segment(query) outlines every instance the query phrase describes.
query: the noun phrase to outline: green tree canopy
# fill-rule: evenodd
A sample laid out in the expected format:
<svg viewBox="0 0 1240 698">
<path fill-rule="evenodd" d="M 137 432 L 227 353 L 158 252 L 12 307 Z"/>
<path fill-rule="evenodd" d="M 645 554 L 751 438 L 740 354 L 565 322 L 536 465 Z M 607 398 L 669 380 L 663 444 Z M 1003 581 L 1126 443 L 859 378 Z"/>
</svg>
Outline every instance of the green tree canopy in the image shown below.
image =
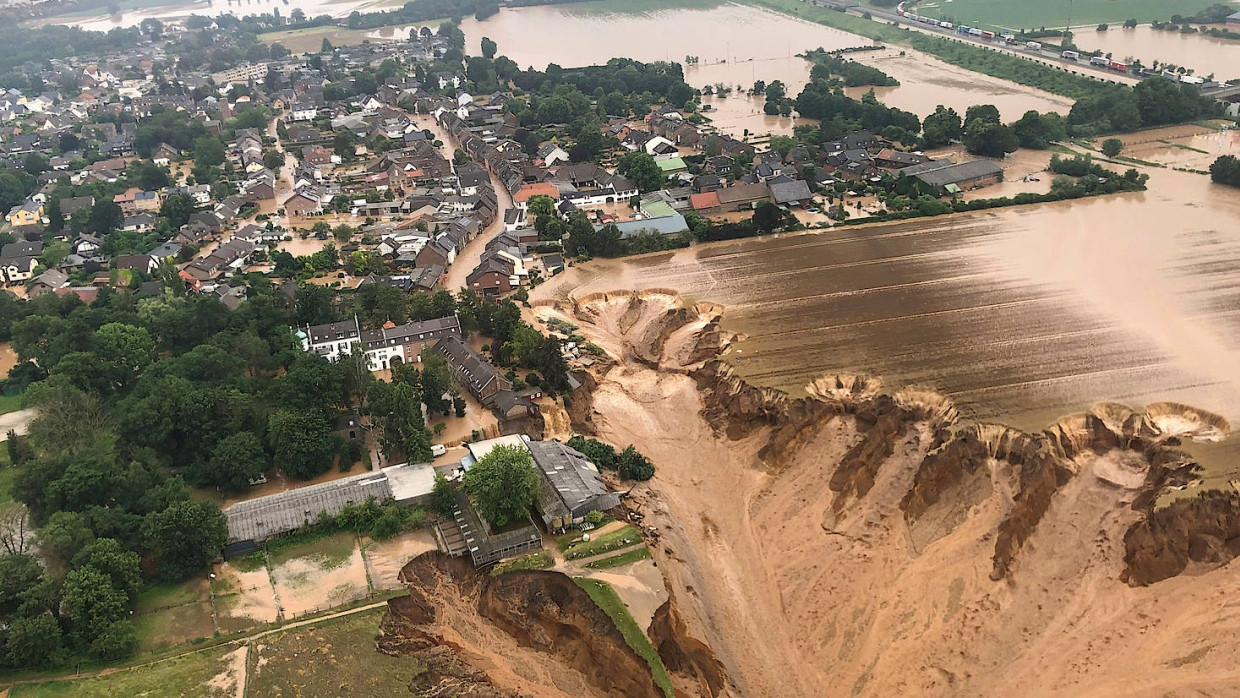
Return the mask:
<svg viewBox="0 0 1240 698">
<path fill-rule="evenodd" d="M 470 495 L 480 514 L 495 527 L 500 528 L 521 520 L 526 517 L 537 496 L 539 485 L 539 479 L 528 450 L 521 446 L 497 446 L 476 463 L 464 476 L 462 485 L 466 493 Z"/>
<path fill-rule="evenodd" d="M 153 512 L 146 517 L 142 529 L 146 547 L 160 577 L 167 580 L 184 579 L 204 569 L 223 549 L 227 536 L 227 527 L 223 513 L 211 502 L 179 501 L 161 511 Z"/>
</svg>

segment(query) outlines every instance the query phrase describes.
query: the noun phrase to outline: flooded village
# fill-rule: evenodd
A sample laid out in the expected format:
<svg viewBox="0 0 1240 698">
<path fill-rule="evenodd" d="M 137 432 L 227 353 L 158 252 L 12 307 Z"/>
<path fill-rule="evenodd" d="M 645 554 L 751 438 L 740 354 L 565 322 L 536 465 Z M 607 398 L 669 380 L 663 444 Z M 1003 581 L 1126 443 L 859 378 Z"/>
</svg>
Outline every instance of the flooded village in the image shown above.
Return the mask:
<svg viewBox="0 0 1240 698">
<path fill-rule="evenodd" d="M 1225 604 L 1240 575 L 1240 440 L 1240 245 L 1240 138 L 1231 70 L 1240 40 L 1139 26 L 1077 27 L 1061 48 L 936 19 L 930 32 L 906 15 L 937 3 L 874 7 L 844 2 L 502 4 L 464 0 L 176 3 L 78 0 L 62 14 L 33 5 L 30 31 L 56 37 L 66 23 L 94 32 L 92 50 L 38 49 L 16 40 L 15 55 L 52 51 L 44 62 L 5 57 L 0 96 L 0 195 L 11 197 L 0 254 L 4 453 L 0 460 L 0 698 L 60 695 L 872 696 L 1226 694 L 1239 676 L 1240 628 Z"/>
</svg>

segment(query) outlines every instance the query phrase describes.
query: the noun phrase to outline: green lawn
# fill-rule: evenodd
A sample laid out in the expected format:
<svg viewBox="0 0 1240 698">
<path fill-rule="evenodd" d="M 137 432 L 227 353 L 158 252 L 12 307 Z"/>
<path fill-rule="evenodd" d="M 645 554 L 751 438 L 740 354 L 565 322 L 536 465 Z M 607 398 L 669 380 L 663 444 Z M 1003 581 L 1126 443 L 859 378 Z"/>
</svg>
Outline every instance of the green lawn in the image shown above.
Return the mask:
<svg viewBox="0 0 1240 698">
<path fill-rule="evenodd" d="M 337 533 L 306 542 L 284 546 L 273 541 L 268 544 L 268 558 L 270 566 L 275 567 L 296 558 L 307 558 L 312 559 L 323 568 L 332 569 L 348 561 L 358 544 L 352 533 Z"/>
<path fill-rule="evenodd" d="M 572 560 L 590 557 L 612 551 L 644 543 L 638 530 L 630 526 L 625 527 L 599 537 L 592 537 L 591 540 L 569 545 L 566 549 L 561 543 L 566 559 Z"/>
<path fill-rule="evenodd" d="M 547 552 L 539 551 L 528 555 L 509 560 L 494 566 L 490 572 L 491 576 L 498 576 L 511 572 L 526 570 L 541 570 L 553 567 L 555 563 L 552 557 Z"/>
<path fill-rule="evenodd" d="M 203 579 L 195 579 L 184 583 L 159 585 L 148 588 L 141 593 L 135 605 L 134 623 L 141 651 L 158 649 L 213 636 L 216 630 L 208 592 L 208 582 Z"/>
<path fill-rule="evenodd" d="M 423 669 L 415 659 L 381 654 L 375 648 L 374 641 L 384 609 L 380 608 L 285 632 L 255 641 L 249 660 L 247 696 L 407 696 L 409 683 Z"/>
<path fill-rule="evenodd" d="M 576 577 L 572 580 L 586 592 L 595 603 L 611 618 L 629 646 L 648 664 L 655 682 L 664 692 L 667 698 L 672 698 L 674 691 L 664 665 L 645 634 L 640 628 L 613 588 L 605 582 L 586 578 Z"/>
<path fill-rule="evenodd" d="M 22 409 L 22 401 L 23 395 L 19 393 L 14 395 L 0 394 L 0 414 L 5 414 L 17 411 Z"/>
<path fill-rule="evenodd" d="M 589 562 L 585 566 L 591 569 L 604 569 L 616 567 L 652 557 L 650 551 L 647 547 L 643 547 L 629 550 L 620 554 Z"/>
<path fill-rule="evenodd" d="M 1042 27 L 1063 28 L 1068 21 L 1071 3 L 1071 26 L 1085 26 L 1103 23 L 1119 24 L 1130 18 L 1142 23 L 1167 20 L 1174 14 L 1190 16 L 1220 0 L 1071 0 L 1010 0 L 926 0 L 917 5 L 916 13 L 974 26 L 982 25 L 994 28 L 1035 29 Z"/>
<path fill-rule="evenodd" d="M 233 648 L 217 648 L 140 667 L 118 671 L 103 677 L 17 685 L 12 690 L 9 698 L 52 698 L 61 697 L 84 698 L 118 698 L 122 696 L 143 696 L 175 698 L 214 698 L 229 695 L 209 683 L 225 670 L 224 655 Z"/>
</svg>

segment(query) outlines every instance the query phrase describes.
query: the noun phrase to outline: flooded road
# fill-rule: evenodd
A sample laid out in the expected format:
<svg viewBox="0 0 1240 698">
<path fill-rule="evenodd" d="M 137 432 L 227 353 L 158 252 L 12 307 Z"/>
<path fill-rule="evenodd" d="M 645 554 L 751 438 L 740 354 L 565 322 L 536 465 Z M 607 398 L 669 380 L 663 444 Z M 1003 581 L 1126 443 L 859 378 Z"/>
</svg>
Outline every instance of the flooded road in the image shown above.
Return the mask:
<svg viewBox="0 0 1240 698">
<path fill-rule="evenodd" d="M 701 246 L 681 252 L 582 265 L 538 288 L 539 297 L 635 288 L 668 288 L 691 298 L 724 304 L 724 329 L 746 335 L 727 356 L 749 380 L 798 393 L 808 381 L 830 372 L 876 375 L 891 389 L 915 384 L 950 394 L 966 416 L 1034 430 L 1107 399 L 1137 406 L 1168 399 L 1215 412 L 1240 425 L 1240 192 L 1210 184 L 1204 176 L 1156 169 L 1148 192 L 984 213 Z M 1211 447 L 1220 471 L 1240 469 L 1235 439 Z"/>
<path fill-rule="evenodd" d="M 1193 69 L 1196 75 L 1203 77 L 1213 74 L 1219 79 L 1228 80 L 1240 77 L 1240 41 L 1213 38 L 1198 34 L 1182 34 L 1177 31 L 1158 31 L 1145 24 L 1131 29 L 1115 27 L 1103 33 L 1082 28 L 1075 34 L 1075 41 L 1082 49 L 1107 51 L 1119 60 L 1139 59 L 1147 67 L 1157 61 Z"/>
</svg>

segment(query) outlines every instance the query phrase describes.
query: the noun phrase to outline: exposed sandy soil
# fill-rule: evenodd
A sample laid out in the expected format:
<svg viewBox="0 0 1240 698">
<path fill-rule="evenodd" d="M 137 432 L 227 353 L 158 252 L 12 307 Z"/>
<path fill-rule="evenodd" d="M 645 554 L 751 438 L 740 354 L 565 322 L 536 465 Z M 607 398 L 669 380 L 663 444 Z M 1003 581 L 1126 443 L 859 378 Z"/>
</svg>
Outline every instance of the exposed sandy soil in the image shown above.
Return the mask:
<svg viewBox="0 0 1240 698">
<path fill-rule="evenodd" d="M 216 578 L 213 588 L 222 590 L 216 592 L 213 599 L 216 611 L 217 623 L 224 631 L 232 631 L 233 626 L 242 627 L 260 623 L 276 622 L 278 615 L 275 593 L 266 567 L 244 573 L 226 561 L 215 566 L 214 571 Z"/>
<path fill-rule="evenodd" d="M 587 569 L 579 575 L 607 582 L 613 587 L 631 613 L 639 628 L 644 631 L 648 629 L 657 609 L 669 600 L 669 596 L 664 585 L 663 576 L 652 559 L 637 561 L 623 566 L 602 570 L 593 570 Z"/>
<path fill-rule="evenodd" d="M 211 680 L 208 684 L 214 694 L 216 692 L 241 698 L 245 695 L 246 673 L 246 667 L 249 645 L 242 646 L 225 656 L 223 660 L 226 664 L 225 670 Z"/>
<path fill-rule="evenodd" d="M 1112 406 L 1058 424 L 1049 437 L 1021 435 L 1003 427 L 970 427 L 975 435 L 949 445 L 981 444 L 983 457 L 941 481 L 942 463 L 926 454 L 945 437 L 934 425 L 955 420 L 946 400 L 931 406 L 928 391 L 901 391 L 894 400 L 904 414 L 922 414 L 921 418 L 853 417 L 849 406 L 884 404 L 868 381 L 833 380 L 808 391 L 821 397 L 792 404 L 775 391 L 746 392 L 734 382 L 717 386 L 710 406 L 685 369 L 704 359 L 695 342 L 711 326 L 707 317 L 686 318 L 675 298 L 648 293 L 638 302 L 623 296 L 581 298 L 571 317 L 584 333 L 618 360 L 593 395 L 592 426 L 606 442 L 636 444 L 659 468 L 656 477 L 633 494 L 634 506 L 663 537 L 653 551 L 691 633 L 710 644 L 743 695 L 935 695 L 1224 695 L 1240 680 L 1240 617 L 1227 608 L 1240 573 L 1227 554 L 1206 565 L 1189 561 L 1183 573 L 1145 587 L 1128 586 L 1119 579 L 1127 573 L 1125 539 L 1169 471 L 1149 464 L 1169 453 L 1156 444 L 1143 453 L 1103 447 L 1121 441 L 1106 424 L 1118 415 Z M 1135 443 L 1158 443 L 1152 420 L 1135 419 Z M 703 415 L 704 406 L 716 417 L 744 413 L 716 431 Z M 1036 455 L 1052 446 L 1075 457 Z M 791 416 L 783 428 L 772 404 Z M 1039 458 L 1055 468 L 1039 470 Z"/>
<path fill-rule="evenodd" d="M 375 589 L 397 589 L 403 587 L 398 578 L 400 571 L 411 559 L 437 548 L 435 539 L 429 528 L 424 528 L 381 541 L 364 540 L 366 568 L 371 582 Z"/>
<path fill-rule="evenodd" d="M 368 592 L 365 564 L 360 549 L 355 546 L 349 558 L 337 566 L 328 569 L 311 557 L 294 558 L 276 566 L 271 571 L 280 610 L 285 619 L 309 612 L 337 606 L 366 596 Z"/>
</svg>

